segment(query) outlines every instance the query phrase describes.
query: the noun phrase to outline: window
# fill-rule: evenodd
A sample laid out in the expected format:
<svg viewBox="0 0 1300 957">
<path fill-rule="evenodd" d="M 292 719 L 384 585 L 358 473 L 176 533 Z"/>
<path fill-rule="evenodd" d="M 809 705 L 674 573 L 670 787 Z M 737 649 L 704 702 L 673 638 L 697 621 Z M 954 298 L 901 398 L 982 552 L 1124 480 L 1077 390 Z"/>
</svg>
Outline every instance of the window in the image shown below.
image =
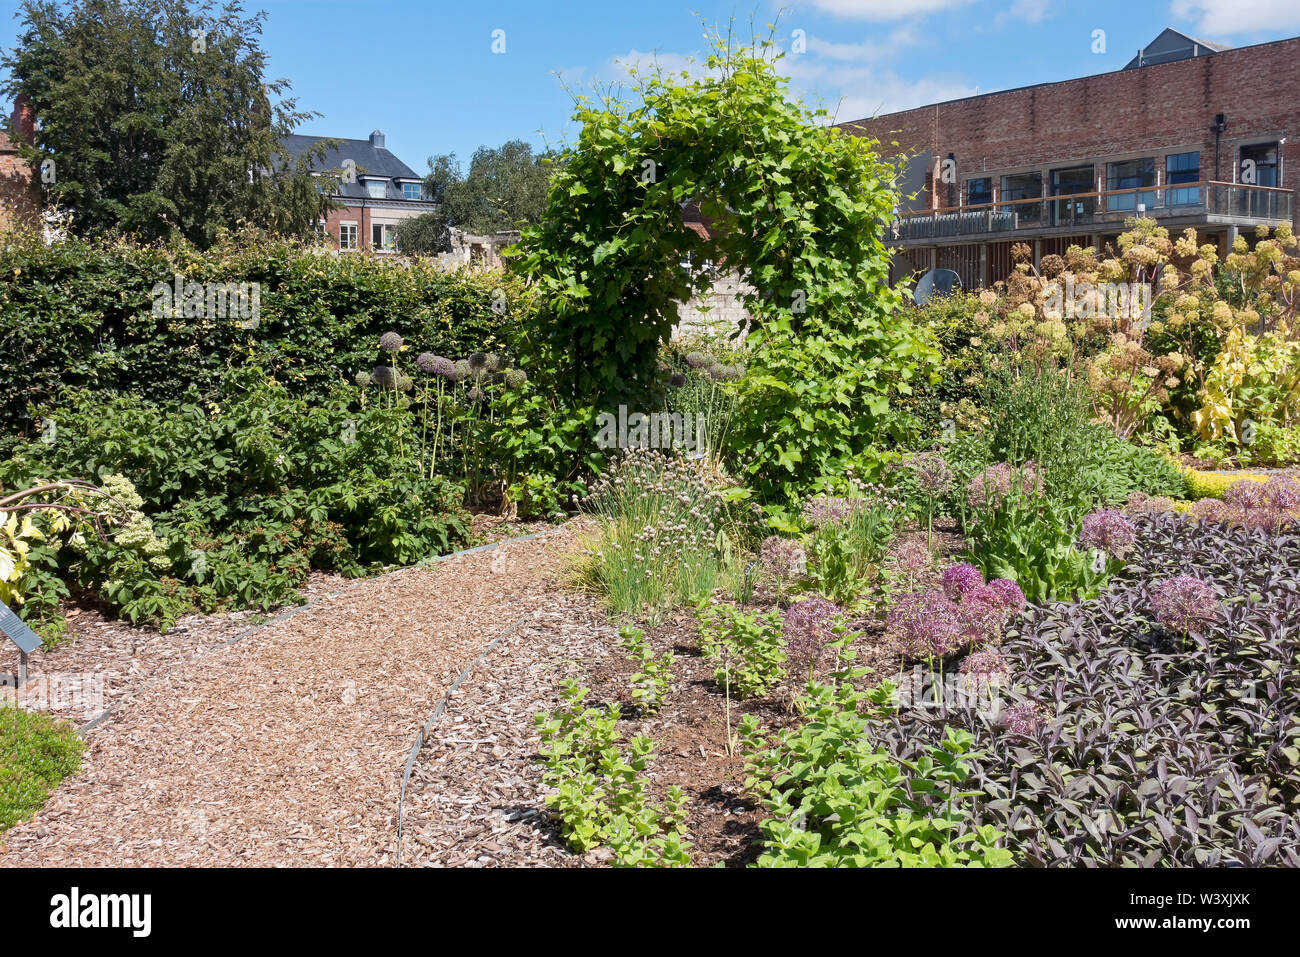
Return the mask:
<svg viewBox="0 0 1300 957">
<path fill-rule="evenodd" d="M 320 243 L 324 243 L 327 233 L 327 226 L 326 221 L 322 219 L 317 221 L 313 227 L 313 236 L 316 242 Z"/>
<path fill-rule="evenodd" d="M 387 180 L 368 179 L 365 184 L 370 198 L 383 199 L 387 197 Z"/>
<path fill-rule="evenodd" d="M 1199 151 L 1166 155 L 1166 183 L 1172 186 L 1182 183 L 1194 183 L 1200 181 Z M 1168 190 L 1166 194 L 1167 205 L 1200 205 L 1200 188 L 1178 188 Z"/>
<path fill-rule="evenodd" d="M 985 205 L 992 203 L 992 177 L 967 180 L 966 189 L 967 187 L 966 205 L 971 206 Z"/>
<path fill-rule="evenodd" d="M 1136 189 L 1155 185 L 1155 163 L 1154 158 L 1149 157 L 1108 164 L 1108 190 Z M 1135 210 L 1139 204 L 1149 207 L 1154 205 L 1156 194 L 1152 192 L 1139 192 L 1107 197 L 1107 209 L 1112 210 Z"/>
<path fill-rule="evenodd" d="M 1240 153 L 1239 180 L 1242 184 L 1269 187 L 1278 187 L 1278 143 L 1274 141 L 1241 147 Z"/>
<path fill-rule="evenodd" d="M 403 195 L 406 200 L 410 200 L 417 201 L 422 199 L 422 188 L 420 183 L 403 183 L 402 186 Z"/>
<path fill-rule="evenodd" d="M 372 248 L 377 250 L 394 251 L 395 245 L 396 225 L 376 223 L 372 225 Z"/>
<path fill-rule="evenodd" d="M 1002 201 L 1038 199 L 1042 196 L 1042 172 L 1035 171 L 1028 173 L 1006 175 L 1002 177 Z M 1039 221 L 1042 216 L 1042 205 L 1037 203 L 1023 202 L 1009 208 L 1021 223 Z"/>
<path fill-rule="evenodd" d="M 357 223 L 341 223 L 339 229 L 339 241 L 340 249 L 347 250 L 353 250 L 357 249 L 358 230 Z"/>
</svg>

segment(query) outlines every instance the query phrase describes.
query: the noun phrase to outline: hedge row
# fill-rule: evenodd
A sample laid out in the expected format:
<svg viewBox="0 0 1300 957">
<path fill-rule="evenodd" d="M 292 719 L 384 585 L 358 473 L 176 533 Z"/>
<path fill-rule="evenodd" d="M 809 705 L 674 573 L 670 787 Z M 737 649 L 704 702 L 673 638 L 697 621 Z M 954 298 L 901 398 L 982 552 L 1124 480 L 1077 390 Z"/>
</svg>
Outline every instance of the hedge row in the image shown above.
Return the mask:
<svg viewBox="0 0 1300 957">
<path fill-rule="evenodd" d="M 533 298 L 517 279 L 501 272 L 441 271 L 426 260 L 410 262 L 367 255 L 334 255 L 285 241 L 254 237 L 234 238 L 202 254 L 190 246 L 148 247 L 73 239 L 48 246 L 32 235 L 15 233 L 0 238 L 0 243 L 0 425 L 5 431 L 31 432 L 37 409 L 47 405 L 63 385 L 158 399 L 175 397 L 194 385 L 215 400 L 221 375 L 228 367 L 257 362 L 298 394 L 321 395 L 330 384 L 376 365 L 378 336 L 393 328 L 415 348 L 459 358 L 475 350 L 510 352 L 519 321 L 533 308 Z M 254 322 L 230 308 L 225 317 L 155 315 L 156 286 L 174 287 L 178 276 L 183 283 L 258 283 L 259 316 Z"/>
</svg>

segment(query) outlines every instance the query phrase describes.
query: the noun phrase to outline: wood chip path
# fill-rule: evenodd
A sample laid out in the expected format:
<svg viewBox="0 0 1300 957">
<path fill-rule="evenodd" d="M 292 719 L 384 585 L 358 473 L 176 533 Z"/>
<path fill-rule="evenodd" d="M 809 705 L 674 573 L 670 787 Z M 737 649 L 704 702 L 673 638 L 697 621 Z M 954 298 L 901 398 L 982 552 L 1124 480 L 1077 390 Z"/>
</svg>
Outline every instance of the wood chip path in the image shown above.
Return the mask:
<svg viewBox="0 0 1300 957">
<path fill-rule="evenodd" d="M 572 863 L 543 825 L 531 714 L 554 702 L 559 680 L 580 658 L 608 654 L 612 634 L 588 599 L 564 591 L 559 584 L 574 531 L 567 527 L 549 535 L 366 581 L 270 624 L 236 644 L 217 646 L 147 682 L 122 699 L 114 716 L 89 733 L 85 766 L 58 789 L 42 812 L 0 836 L 0 866 L 391 866 L 396 860 L 397 808 L 402 769 L 416 735 L 460 672 L 507 626 L 526 615 L 529 620 L 491 652 L 457 691 L 426 746 L 408 789 L 404 861 L 417 864 Z"/>
</svg>

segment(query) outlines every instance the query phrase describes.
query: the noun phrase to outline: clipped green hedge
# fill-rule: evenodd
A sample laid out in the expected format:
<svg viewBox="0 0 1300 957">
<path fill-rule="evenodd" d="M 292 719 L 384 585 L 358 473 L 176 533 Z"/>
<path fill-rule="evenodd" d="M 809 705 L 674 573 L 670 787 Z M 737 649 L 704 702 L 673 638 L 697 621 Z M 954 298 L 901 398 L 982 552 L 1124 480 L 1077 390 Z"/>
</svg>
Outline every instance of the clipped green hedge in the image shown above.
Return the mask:
<svg viewBox="0 0 1300 957">
<path fill-rule="evenodd" d="M 476 350 L 512 352 L 518 322 L 533 310 L 533 297 L 518 279 L 501 272 L 441 271 L 429 261 L 323 252 L 288 241 L 254 236 L 232 238 L 203 253 L 187 245 L 141 247 L 130 243 L 71 239 L 48 247 L 32 234 L 9 233 L 0 242 L 0 429 L 28 431 L 34 406 L 47 404 L 63 386 L 113 394 L 130 393 L 152 401 L 173 398 L 193 386 L 214 399 L 226 367 L 256 363 L 299 395 L 326 395 L 330 386 L 376 364 L 378 336 L 397 328 L 412 347 L 458 358 Z M 153 315 L 154 286 L 174 283 L 177 274 L 186 282 L 259 283 L 260 317 L 254 329 L 242 318 L 167 318 Z"/>
</svg>

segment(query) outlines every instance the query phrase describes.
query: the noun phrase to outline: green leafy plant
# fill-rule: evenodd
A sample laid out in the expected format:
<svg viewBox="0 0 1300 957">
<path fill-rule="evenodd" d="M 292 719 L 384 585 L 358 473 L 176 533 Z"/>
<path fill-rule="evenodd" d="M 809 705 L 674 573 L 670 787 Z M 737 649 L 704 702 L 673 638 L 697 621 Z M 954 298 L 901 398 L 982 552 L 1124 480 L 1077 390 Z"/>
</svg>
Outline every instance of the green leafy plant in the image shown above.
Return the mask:
<svg viewBox="0 0 1300 957">
<path fill-rule="evenodd" d="M 806 515 L 810 509 L 835 512 L 815 519 L 813 532 L 808 547 L 808 569 L 812 587 L 836 603 L 849 604 L 879 577 L 880 568 L 891 541 L 896 537 L 906 516 L 903 504 L 880 487 L 856 488 L 851 497 L 815 499 L 805 505 Z"/>
<path fill-rule="evenodd" d="M 989 825 L 980 826 L 972 816 L 970 799 L 977 793 L 958 790 L 969 775 L 972 736 L 966 731 L 948 730 L 940 744 L 907 761 L 892 757 L 882 745 L 874 744 L 869 713 L 888 710 L 894 687 L 887 681 L 868 695 L 858 691 L 852 681 L 868 672 L 850 667 L 851 651 L 841 641 L 842 667 L 827 683 L 810 682 L 800 704 L 805 720 L 772 736 L 762 731 L 756 717 L 747 715 L 741 730 L 746 761 L 746 785 L 761 801 L 770 816 L 761 824 L 764 840 L 759 867 L 901 867 L 1008 866 L 1014 862 L 1001 833 Z"/>
<path fill-rule="evenodd" d="M 967 518 L 967 560 L 978 568 L 987 580 L 1005 578 L 1016 582 L 1030 602 L 1040 603 L 1056 599 L 1079 599 L 1096 596 L 1109 577 L 1124 563 L 1119 558 L 1096 551 L 1090 553 L 1078 547 L 1078 513 L 1057 502 L 1034 495 L 1009 494 L 999 503 L 976 508 Z"/>
<path fill-rule="evenodd" d="M 714 666 L 714 678 L 721 689 L 742 699 L 762 696 L 784 679 L 786 655 L 782 636 L 783 618 L 780 612 L 749 613 L 723 602 L 703 607 L 699 617 L 701 651 L 708 662 Z"/>
<path fill-rule="evenodd" d="M 637 670 L 631 677 L 631 692 L 633 699 L 640 707 L 642 714 L 649 716 L 658 713 L 666 699 L 672 676 L 673 654 L 670 650 L 657 658 L 641 630 L 630 626 L 625 626 L 618 631 L 623 648 L 637 666 Z"/>
<path fill-rule="evenodd" d="M 556 817 L 562 834 L 572 849 L 581 853 L 603 845 L 613 849 L 615 863 L 622 866 L 689 866 L 690 842 L 684 829 L 685 797 L 678 787 L 670 787 L 663 809 L 650 802 L 644 771 L 653 752 L 653 741 L 641 735 L 633 736 L 625 753 L 619 746 L 619 707 L 613 703 L 603 710 L 584 706 L 587 690 L 569 678 L 561 690 L 564 703 L 554 714 L 538 714 L 535 719 L 542 740 L 540 750 L 545 766 L 543 781 L 555 791 L 545 801 Z"/>
</svg>

